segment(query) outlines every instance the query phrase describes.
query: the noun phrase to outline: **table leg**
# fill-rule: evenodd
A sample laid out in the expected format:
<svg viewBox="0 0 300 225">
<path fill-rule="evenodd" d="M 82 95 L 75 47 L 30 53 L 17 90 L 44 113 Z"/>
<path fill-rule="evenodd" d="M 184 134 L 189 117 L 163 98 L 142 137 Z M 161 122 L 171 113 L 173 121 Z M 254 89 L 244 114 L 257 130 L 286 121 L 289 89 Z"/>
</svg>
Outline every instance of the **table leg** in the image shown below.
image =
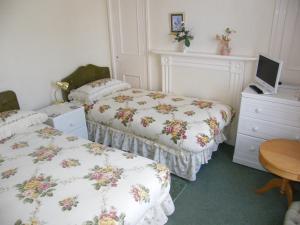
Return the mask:
<svg viewBox="0 0 300 225">
<path fill-rule="evenodd" d="M 285 192 L 286 195 L 288 200 L 288 205 L 290 206 L 293 200 L 293 192 L 290 182 L 288 181 L 286 185 Z"/>
<path fill-rule="evenodd" d="M 285 194 L 286 189 L 288 185 L 288 180 L 283 178 L 281 184 L 280 188 L 280 192 L 281 194 Z"/>
<path fill-rule="evenodd" d="M 282 179 L 278 178 L 274 178 L 270 180 L 266 185 L 261 188 L 257 190 L 256 191 L 257 194 L 261 194 L 266 192 L 270 190 L 270 189 L 277 188 L 281 188 L 282 184 Z"/>
<path fill-rule="evenodd" d="M 276 188 L 280 188 L 280 192 L 281 194 L 285 194 L 287 197 L 289 207 L 290 206 L 293 200 L 293 193 L 292 188 L 290 183 L 288 179 L 273 178 L 273 179 L 269 181 L 266 185 L 261 188 L 256 190 L 257 195 L 258 194 L 261 194 L 266 192 L 270 190 L 271 189 Z"/>
</svg>

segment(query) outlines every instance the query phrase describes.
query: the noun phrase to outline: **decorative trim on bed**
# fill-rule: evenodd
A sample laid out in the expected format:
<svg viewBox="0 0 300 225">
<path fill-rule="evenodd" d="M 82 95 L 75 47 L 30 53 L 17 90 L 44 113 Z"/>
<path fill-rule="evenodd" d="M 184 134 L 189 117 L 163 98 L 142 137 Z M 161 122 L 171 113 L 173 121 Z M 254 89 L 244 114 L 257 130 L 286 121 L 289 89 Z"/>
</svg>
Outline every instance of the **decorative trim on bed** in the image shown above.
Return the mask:
<svg viewBox="0 0 300 225">
<path fill-rule="evenodd" d="M 167 215 L 168 216 L 169 216 L 175 211 L 175 207 L 172 199 L 169 193 L 168 192 L 166 196 L 163 196 L 163 199 L 161 199 L 158 201 L 162 203 L 158 204 L 154 207 L 150 208 L 144 216 L 137 224 L 140 225 L 155 225 L 159 224 L 162 225 L 167 223 L 168 219 Z"/>
<path fill-rule="evenodd" d="M 167 147 L 144 138 L 139 137 L 132 134 L 122 132 L 113 128 L 93 122 L 88 120 L 87 124 L 89 135 L 89 140 L 106 145 L 129 152 L 140 155 L 166 165 L 170 170 L 173 173 L 179 176 L 188 180 L 192 181 L 196 180 L 196 175 L 200 168 L 202 164 L 206 164 L 211 159 L 212 153 L 218 149 L 218 144 L 225 140 L 225 136 L 221 133 L 215 139 L 207 148 L 200 152 L 196 153 L 195 152 L 181 151 Z"/>
</svg>

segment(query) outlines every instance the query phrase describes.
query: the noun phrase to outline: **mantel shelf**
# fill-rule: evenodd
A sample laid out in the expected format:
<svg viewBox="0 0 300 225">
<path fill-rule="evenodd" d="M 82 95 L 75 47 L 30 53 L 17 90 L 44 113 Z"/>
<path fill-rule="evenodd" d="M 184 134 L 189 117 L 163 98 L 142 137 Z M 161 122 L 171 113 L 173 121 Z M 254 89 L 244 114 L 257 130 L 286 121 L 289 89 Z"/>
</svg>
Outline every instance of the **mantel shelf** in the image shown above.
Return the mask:
<svg viewBox="0 0 300 225">
<path fill-rule="evenodd" d="M 256 57 L 240 56 L 226 56 L 214 54 L 205 53 L 197 52 L 187 52 L 185 53 L 177 51 L 167 50 L 152 50 L 151 53 L 158 54 L 158 55 L 171 56 L 187 57 L 204 58 L 216 59 L 225 60 L 247 61 L 256 61 L 257 59 Z"/>
</svg>

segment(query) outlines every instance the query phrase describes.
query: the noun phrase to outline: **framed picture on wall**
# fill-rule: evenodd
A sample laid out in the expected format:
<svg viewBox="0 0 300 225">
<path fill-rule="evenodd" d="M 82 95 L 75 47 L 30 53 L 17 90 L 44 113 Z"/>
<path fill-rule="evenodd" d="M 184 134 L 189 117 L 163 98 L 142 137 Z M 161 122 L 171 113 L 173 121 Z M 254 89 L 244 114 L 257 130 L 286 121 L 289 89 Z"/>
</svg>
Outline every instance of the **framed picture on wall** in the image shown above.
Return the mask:
<svg viewBox="0 0 300 225">
<path fill-rule="evenodd" d="M 181 31 L 182 29 L 182 22 L 184 22 L 184 13 L 171 13 L 170 16 L 170 21 L 171 33 L 173 33 L 173 34 Z"/>
</svg>

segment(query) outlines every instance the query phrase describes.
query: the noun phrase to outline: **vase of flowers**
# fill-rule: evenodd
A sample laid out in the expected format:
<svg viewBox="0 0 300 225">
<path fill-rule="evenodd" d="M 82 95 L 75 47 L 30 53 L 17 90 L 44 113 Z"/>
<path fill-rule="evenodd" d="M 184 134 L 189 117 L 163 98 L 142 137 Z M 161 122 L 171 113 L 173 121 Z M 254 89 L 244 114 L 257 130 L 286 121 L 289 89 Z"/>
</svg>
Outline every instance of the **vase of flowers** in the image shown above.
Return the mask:
<svg viewBox="0 0 300 225">
<path fill-rule="evenodd" d="M 218 35 L 217 33 L 216 38 L 219 42 L 219 51 L 221 55 L 230 55 L 231 51 L 230 43 L 231 39 L 230 35 L 231 36 L 234 33 L 236 33 L 236 31 L 228 27 L 225 30 L 224 34 L 220 35 Z"/>
<path fill-rule="evenodd" d="M 175 37 L 175 41 L 177 41 L 180 45 L 181 50 L 182 52 L 186 52 L 189 47 L 190 47 L 191 41 L 194 37 L 193 36 L 189 30 L 185 28 L 184 22 L 182 22 L 182 30 L 176 33 Z"/>
</svg>

